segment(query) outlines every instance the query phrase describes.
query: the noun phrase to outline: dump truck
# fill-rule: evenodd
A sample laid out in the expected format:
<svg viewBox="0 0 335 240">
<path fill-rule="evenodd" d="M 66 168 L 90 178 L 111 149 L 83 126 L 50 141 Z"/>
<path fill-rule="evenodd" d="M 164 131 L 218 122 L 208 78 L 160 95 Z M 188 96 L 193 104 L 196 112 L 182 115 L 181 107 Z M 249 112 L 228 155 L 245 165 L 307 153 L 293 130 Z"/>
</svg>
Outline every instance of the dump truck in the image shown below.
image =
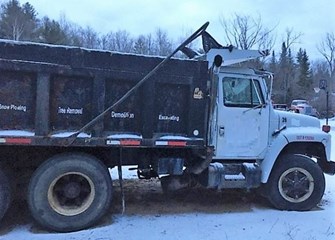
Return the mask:
<svg viewBox="0 0 335 240">
<path fill-rule="evenodd" d="M 55 231 L 66 232 L 87 228 L 99 221 L 109 208 L 113 195 L 113 188 L 109 168 L 118 168 L 120 184 L 122 181 L 122 166 L 134 166 L 140 179 L 160 178 L 164 192 L 190 187 L 195 183 L 218 190 L 230 188 L 251 189 L 261 189 L 276 209 L 303 211 L 313 209 L 321 200 L 325 190 L 325 174 L 335 174 L 335 162 L 330 160 L 331 137 L 329 133 L 322 131 L 319 120 L 308 116 L 274 110 L 271 101 L 272 74 L 267 71 L 241 67 L 240 63 L 265 56 L 265 52 L 254 50 L 239 50 L 231 46 L 225 47 L 218 44 L 205 30 L 209 23 L 206 23 L 166 58 L 88 49 L 75 47 L 8 41 L 0 40 L 0 218 L 4 216 L 9 206 L 17 196 L 25 198 L 32 217 L 41 226 Z M 199 36 L 203 36 L 205 53 L 201 56 L 187 50 L 186 45 Z M 171 58 L 179 50 L 190 53 L 192 59 Z"/>
</svg>

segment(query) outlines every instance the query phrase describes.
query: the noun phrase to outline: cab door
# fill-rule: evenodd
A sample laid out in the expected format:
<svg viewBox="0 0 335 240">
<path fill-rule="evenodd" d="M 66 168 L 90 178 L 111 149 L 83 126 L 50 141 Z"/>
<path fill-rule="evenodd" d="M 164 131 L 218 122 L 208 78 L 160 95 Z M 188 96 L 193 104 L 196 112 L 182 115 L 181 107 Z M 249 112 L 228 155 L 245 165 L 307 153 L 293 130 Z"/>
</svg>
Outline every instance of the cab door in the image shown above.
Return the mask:
<svg viewBox="0 0 335 240">
<path fill-rule="evenodd" d="M 219 86 L 217 102 L 217 119 L 216 124 L 217 134 L 215 158 L 222 159 L 258 159 L 263 157 L 268 146 L 269 112 L 270 105 L 266 104 L 266 99 L 265 95 L 266 89 L 265 83 L 262 79 L 243 75 L 227 75 L 219 79 Z"/>
</svg>

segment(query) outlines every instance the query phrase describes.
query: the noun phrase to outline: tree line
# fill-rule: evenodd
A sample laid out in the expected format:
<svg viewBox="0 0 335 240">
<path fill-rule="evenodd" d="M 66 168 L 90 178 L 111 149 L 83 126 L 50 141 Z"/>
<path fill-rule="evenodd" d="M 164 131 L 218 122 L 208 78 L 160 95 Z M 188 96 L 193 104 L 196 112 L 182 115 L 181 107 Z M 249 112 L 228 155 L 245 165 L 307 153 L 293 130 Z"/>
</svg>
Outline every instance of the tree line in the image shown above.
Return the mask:
<svg viewBox="0 0 335 240">
<path fill-rule="evenodd" d="M 271 56 L 262 61 L 253 61 L 253 67 L 264 68 L 274 73 L 273 96 L 273 102 L 289 104 L 294 99 L 299 98 L 309 100 L 320 111 L 325 111 L 324 96 L 323 92 L 316 94 L 313 89 L 319 85 L 319 80 L 324 79 L 328 80 L 328 89 L 331 94 L 334 88 L 335 68 L 335 35 L 331 32 L 325 34 L 321 39 L 317 39 L 318 43 L 318 49 L 324 59 L 317 61 L 311 61 L 306 50 L 301 48 L 296 53 L 292 53 L 292 47 L 302 38 L 302 33 L 296 33 L 291 29 L 287 29 L 280 49 L 275 49 L 275 39 L 274 28 L 268 28 L 263 24 L 260 16 L 256 17 L 236 14 L 229 18 L 220 18 L 225 42 L 241 49 L 271 49 Z M 65 45 L 130 53 L 165 56 L 172 52 L 178 43 L 172 40 L 164 29 L 158 29 L 152 34 L 133 36 L 125 30 L 114 31 L 104 34 L 98 34 L 91 26 L 83 27 L 69 21 L 62 15 L 59 20 L 51 19 L 47 16 L 39 18 L 35 8 L 28 2 L 22 4 L 17 0 L 8 0 L 1 5 L 0 12 L 0 38 L 21 41 L 30 41 L 49 44 Z"/>
<path fill-rule="evenodd" d="M 89 26 L 83 27 L 69 21 L 63 15 L 58 21 L 51 19 L 47 16 L 38 18 L 35 8 L 28 2 L 21 5 L 18 0 L 9 0 L 1 5 L 0 14 L 0 38 L 21 41 L 30 41 L 51 44 L 75 46 L 95 49 L 99 49 L 123 52 L 153 55 L 166 55 L 173 51 L 173 43 L 168 37 L 167 33 L 161 29 L 157 29 L 154 34 L 142 35 L 133 38 L 130 33 L 125 30 L 121 30 L 101 35 Z"/>
</svg>

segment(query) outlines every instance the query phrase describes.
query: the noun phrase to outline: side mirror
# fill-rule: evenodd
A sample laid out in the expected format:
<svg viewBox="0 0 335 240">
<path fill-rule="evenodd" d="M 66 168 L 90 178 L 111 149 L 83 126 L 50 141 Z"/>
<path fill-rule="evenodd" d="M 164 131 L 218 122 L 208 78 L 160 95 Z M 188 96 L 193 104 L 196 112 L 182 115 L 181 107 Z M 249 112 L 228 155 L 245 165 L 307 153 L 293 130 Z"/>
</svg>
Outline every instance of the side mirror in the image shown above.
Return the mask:
<svg viewBox="0 0 335 240">
<path fill-rule="evenodd" d="M 222 56 L 218 55 L 217 54 L 214 58 L 214 64 L 216 67 L 220 67 L 223 62 L 223 60 Z"/>
</svg>

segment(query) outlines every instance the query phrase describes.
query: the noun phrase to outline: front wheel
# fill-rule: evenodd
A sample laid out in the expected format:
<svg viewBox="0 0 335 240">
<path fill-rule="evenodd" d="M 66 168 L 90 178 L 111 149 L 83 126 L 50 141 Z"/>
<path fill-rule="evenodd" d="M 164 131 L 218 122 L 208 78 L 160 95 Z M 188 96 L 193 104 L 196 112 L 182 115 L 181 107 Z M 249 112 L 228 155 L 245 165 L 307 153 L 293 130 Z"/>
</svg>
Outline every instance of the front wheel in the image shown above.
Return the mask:
<svg viewBox="0 0 335 240">
<path fill-rule="evenodd" d="M 277 208 L 283 210 L 287 210 L 304 211 L 309 210 L 316 206 L 321 200 L 325 190 L 325 179 L 321 168 L 311 159 L 305 156 L 291 154 L 282 156 L 275 165 L 273 169 L 267 184 L 267 195 L 270 202 Z"/>
<path fill-rule="evenodd" d="M 84 154 L 61 154 L 49 159 L 36 170 L 30 182 L 28 192 L 28 204 L 33 217 L 39 224 L 50 229 L 61 232 L 65 232 L 79 230 L 90 226 L 97 222 L 107 210 L 110 204 L 112 195 L 112 187 L 111 178 L 107 168 L 99 160 L 92 156 Z"/>
</svg>

